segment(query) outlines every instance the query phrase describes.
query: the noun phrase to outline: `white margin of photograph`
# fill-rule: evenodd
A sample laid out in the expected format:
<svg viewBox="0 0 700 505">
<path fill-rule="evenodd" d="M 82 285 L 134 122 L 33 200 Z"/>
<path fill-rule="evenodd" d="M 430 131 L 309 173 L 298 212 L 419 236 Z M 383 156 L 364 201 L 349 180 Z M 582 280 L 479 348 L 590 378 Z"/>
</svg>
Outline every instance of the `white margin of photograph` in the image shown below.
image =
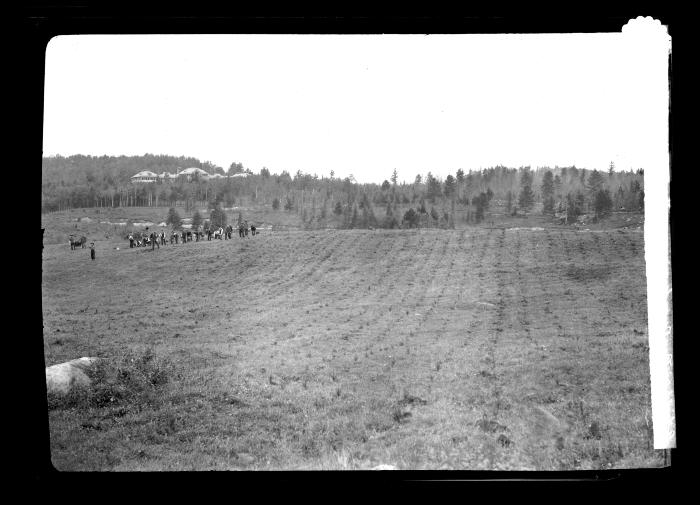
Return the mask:
<svg viewBox="0 0 700 505">
<path fill-rule="evenodd" d="M 664 126 L 659 132 L 657 156 L 650 163 L 644 174 L 645 206 L 644 237 L 647 290 L 649 346 L 649 357 L 654 449 L 670 449 L 676 447 L 675 409 L 673 361 L 672 302 L 669 216 L 670 202 L 670 171 L 669 126 L 670 85 L 668 71 L 671 52 L 671 40 L 666 27 L 649 17 L 638 17 L 623 27 L 622 32 L 634 47 L 633 51 L 647 59 L 648 73 L 647 78 L 654 81 L 660 97 L 665 98 L 658 103 L 667 104 L 665 108 L 654 109 L 650 118 L 655 124 Z"/>
</svg>

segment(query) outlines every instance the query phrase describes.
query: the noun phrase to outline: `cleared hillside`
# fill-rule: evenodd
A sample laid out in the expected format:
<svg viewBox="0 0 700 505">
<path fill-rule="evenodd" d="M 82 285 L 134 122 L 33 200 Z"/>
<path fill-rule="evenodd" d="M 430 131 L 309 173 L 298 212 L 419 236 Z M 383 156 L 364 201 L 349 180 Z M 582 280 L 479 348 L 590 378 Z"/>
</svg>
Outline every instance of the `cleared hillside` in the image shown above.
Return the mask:
<svg viewBox="0 0 700 505">
<path fill-rule="evenodd" d="M 84 356 L 118 357 L 129 349 L 139 352 L 148 347 L 171 366 L 165 389 L 148 402 L 49 410 L 53 463 L 60 469 L 107 469 L 368 468 L 384 462 L 405 469 L 568 469 L 657 466 L 661 456 L 652 450 L 643 240 L 642 232 L 625 230 L 586 232 L 550 228 L 543 230 L 514 229 L 270 232 L 249 240 L 201 242 L 150 250 L 101 250 L 93 263 L 86 251 L 70 251 L 64 244 L 45 247 L 42 285 L 46 365 Z"/>
</svg>

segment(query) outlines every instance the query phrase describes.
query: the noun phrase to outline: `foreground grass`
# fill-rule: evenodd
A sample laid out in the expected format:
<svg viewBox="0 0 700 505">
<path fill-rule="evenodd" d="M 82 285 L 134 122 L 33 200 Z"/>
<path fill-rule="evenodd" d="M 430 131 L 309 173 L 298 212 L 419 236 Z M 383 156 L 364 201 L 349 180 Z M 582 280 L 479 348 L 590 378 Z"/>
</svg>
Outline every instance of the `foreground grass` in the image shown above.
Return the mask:
<svg viewBox="0 0 700 505">
<path fill-rule="evenodd" d="M 46 365 L 82 356 L 101 356 L 118 365 L 127 349 L 137 356 L 153 354 L 164 373 L 162 383 L 108 403 L 91 401 L 53 405 L 49 412 L 53 465 L 63 470 L 362 469 L 385 463 L 404 469 L 592 469 L 660 466 L 663 458 L 652 448 L 642 233 L 627 231 L 577 233 L 563 229 L 527 230 L 479 229 L 450 231 L 334 231 L 271 233 L 252 240 L 202 242 L 156 250 L 105 251 L 94 264 L 58 245 L 45 249 L 43 293 Z"/>
</svg>

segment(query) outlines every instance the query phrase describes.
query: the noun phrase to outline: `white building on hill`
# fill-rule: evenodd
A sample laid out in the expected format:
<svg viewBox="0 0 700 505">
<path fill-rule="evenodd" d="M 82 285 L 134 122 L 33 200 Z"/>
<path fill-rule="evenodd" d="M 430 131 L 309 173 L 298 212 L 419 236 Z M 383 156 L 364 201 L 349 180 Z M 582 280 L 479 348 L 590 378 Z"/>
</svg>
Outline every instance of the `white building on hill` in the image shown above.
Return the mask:
<svg viewBox="0 0 700 505">
<path fill-rule="evenodd" d="M 165 172 L 159 174 L 149 171 L 142 171 L 131 177 L 131 183 L 145 183 L 170 180 L 174 180 L 180 177 L 186 177 L 187 181 L 191 182 L 195 177 L 202 181 L 207 181 L 213 179 L 220 179 L 228 177 L 219 173 L 211 174 L 200 168 L 196 167 L 190 167 L 178 172 L 176 174 Z M 244 173 L 232 175 L 232 177 L 244 177 L 248 175 Z"/>
<path fill-rule="evenodd" d="M 156 173 L 148 171 L 143 171 L 138 173 L 131 177 L 131 182 L 134 183 L 147 182 L 145 183 L 152 182 L 156 182 L 159 176 Z"/>
<path fill-rule="evenodd" d="M 183 176 L 187 177 L 188 182 L 192 180 L 195 176 L 202 180 L 206 181 L 210 178 L 210 174 L 202 169 L 197 167 L 191 167 L 183 170 L 178 173 L 177 177 Z"/>
</svg>

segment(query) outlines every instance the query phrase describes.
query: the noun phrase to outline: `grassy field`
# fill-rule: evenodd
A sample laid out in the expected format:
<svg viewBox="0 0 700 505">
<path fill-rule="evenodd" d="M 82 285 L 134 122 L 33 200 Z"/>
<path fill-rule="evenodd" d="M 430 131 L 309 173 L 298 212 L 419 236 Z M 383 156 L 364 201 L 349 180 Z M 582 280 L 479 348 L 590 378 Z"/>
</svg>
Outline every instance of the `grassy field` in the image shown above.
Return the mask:
<svg viewBox="0 0 700 505">
<path fill-rule="evenodd" d="M 155 251 L 127 248 L 113 235 L 97 242 L 97 261 L 91 262 L 87 250 L 71 251 L 63 240 L 48 241 L 43 256 L 44 345 L 46 366 L 83 356 L 100 356 L 120 364 L 122 372 L 141 358 L 150 381 L 141 381 L 140 393 L 96 402 L 51 402 L 49 410 L 52 461 L 59 470 L 347 469 L 365 469 L 384 463 L 403 469 L 564 470 L 662 466 L 664 453 L 652 449 L 643 233 L 635 229 L 594 229 L 586 231 L 540 223 L 545 229 L 526 229 L 523 219 L 508 226 L 441 230 L 358 230 L 268 231 L 255 238 L 172 245 Z M 44 217 L 44 225 L 58 238 L 71 223 L 59 215 Z"/>
</svg>

